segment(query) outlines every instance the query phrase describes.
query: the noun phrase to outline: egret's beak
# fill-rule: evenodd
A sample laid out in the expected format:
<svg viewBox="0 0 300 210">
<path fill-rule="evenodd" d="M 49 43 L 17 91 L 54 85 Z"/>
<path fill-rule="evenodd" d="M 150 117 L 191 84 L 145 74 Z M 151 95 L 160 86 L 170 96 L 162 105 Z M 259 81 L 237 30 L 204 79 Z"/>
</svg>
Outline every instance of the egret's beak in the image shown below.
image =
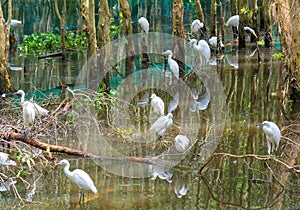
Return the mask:
<svg viewBox="0 0 300 210">
<path fill-rule="evenodd" d="M 257 126 L 263 126 L 263 124 L 261 123 L 257 124 L 255 125 Z"/>
</svg>

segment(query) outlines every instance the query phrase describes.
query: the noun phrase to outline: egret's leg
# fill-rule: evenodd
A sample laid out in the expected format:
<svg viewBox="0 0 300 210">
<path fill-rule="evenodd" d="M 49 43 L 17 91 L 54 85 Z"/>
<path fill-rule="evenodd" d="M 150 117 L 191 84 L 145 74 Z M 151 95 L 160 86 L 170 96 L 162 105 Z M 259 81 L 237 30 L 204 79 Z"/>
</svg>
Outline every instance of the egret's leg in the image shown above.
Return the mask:
<svg viewBox="0 0 300 210">
<path fill-rule="evenodd" d="M 80 188 L 80 194 L 79 203 L 81 203 L 82 202 L 84 198 L 83 197 L 83 189 Z"/>
<path fill-rule="evenodd" d="M 268 154 L 271 154 L 271 147 L 272 149 L 271 144 L 268 140 L 267 142 L 268 150 Z"/>
</svg>

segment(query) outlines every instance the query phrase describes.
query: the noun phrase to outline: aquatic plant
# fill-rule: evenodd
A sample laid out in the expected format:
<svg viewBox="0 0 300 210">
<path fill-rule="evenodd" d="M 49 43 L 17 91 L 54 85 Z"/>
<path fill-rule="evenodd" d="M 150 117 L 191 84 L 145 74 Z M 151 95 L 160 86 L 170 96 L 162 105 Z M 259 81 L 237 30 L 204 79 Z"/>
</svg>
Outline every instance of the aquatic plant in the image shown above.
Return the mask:
<svg viewBox="0 0 300 210">
<path fill-rule="evenodd" d="M 35 55 L 39 55 L 47 53 L 56 52 L 61 50 L 61 35 L 57 33 L 47 32 L 49 33 L 43 33 L 40 32 L 29 35 L 24 35 L 23 42 L 18 48 L 20 50 L 21 56 Z M 67 49 L 71 49 L 82 50 L 86 49 L 86 38 L 85 33 L 76 33 L 69 31 L 67 32 L 66 33 L 66 40 L 65 44 Z"/>
</svg>

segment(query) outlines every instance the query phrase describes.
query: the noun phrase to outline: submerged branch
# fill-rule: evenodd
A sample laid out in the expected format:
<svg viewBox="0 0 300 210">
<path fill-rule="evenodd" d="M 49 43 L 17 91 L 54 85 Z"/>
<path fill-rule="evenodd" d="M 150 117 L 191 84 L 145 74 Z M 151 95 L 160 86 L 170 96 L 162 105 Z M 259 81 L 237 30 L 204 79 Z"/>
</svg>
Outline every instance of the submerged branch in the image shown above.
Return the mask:
<svg viewBox="0 0 300 210">
<path fill-rule="evenodd" d="M 300 172 L 300 170 L 295 168 L 299 166 L 291 166 L 279 159 L 273 157 L 269 155 L 257 155 L 253 154 L 237 155 L 232 154 L 228 153 L 215 153 L 208 159 L 207 159 L 199 169 L 198 172 L 198 174 L 201 174 L 203 170 L 216 156 L 227 157 L 238 158 L 236 159 L 251 157 L 257 160 L 261 160 L 264 161 L 269 160 L 273 160 L 278 163 L 282 165 L 283 165 L 290 170 L 294 170 L 296 172 Z"/>
</svg>

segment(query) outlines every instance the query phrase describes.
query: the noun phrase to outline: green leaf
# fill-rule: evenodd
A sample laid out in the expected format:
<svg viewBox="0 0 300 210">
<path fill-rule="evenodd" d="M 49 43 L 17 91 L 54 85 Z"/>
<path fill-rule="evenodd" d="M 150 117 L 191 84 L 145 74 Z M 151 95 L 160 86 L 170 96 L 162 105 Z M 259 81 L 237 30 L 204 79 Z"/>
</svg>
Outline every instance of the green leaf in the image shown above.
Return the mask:
<svg viewBox="0 0 300 210">
<path fill-rule="evenodd" d="M 264 46 L 265 45 L 265 41 L 263 40 L 259 40 L 258 42 L 257 40 L 257 44 L 261 46 Z"/>
</svg>

